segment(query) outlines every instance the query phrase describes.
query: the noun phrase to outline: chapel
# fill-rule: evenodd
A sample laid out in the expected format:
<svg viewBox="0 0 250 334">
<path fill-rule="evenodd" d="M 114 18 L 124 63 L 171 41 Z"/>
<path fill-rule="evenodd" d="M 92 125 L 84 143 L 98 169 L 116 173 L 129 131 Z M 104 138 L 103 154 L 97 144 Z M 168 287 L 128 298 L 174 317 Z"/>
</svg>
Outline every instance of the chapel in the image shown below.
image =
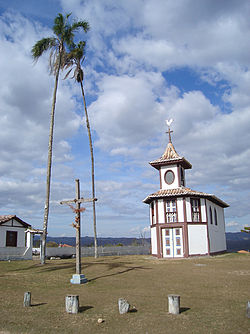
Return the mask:
<svg viewBox="0 0 250 334">
<path fill-rule="evenodd" d="M 149 162 L 150 165 L 159 171 L 160 183 L 160 190 L 146 197 L 143 202 L 150 205 L 150 214 L 151 246 L 151 254 L 159 258 L 176 258 L 206 255 L 213 255 L 225 252 L 226 248 L 224 209 L 229 205 L 212 194 L 196 191 L 191 189 L 186 186 L 185 172 L 193 167 L 190 162 L 176 152 L 171 140 L 171 132 L 169 127 L 167 132 L 169 136 L 169 142 L 164 153 L 159 159 Z"/>
</svg>

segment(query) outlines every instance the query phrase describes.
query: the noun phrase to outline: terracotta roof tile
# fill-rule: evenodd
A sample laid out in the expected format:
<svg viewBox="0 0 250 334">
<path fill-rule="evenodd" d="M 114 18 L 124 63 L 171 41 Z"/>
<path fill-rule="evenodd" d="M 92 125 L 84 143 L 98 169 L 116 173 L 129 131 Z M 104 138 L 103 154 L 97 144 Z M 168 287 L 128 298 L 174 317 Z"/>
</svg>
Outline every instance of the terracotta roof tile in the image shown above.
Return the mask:
<svg viewBox="0 0 250 334">
<path fill-rule="evenodd" d="M 169 189 L 165 190 L 161 190 L 146 197 L 143 201 L 144 202 L 149 204 L 154 198 L 176 197 L 181 196 L 196 196 L 200 197 L 207 198 L 212 201 L 223 207 L 228 207 L 229 205 L 218 198 L 216 196 L 202 192 L 196 191 L 186 187 L 181 187 L 179 188 Z"/>
<path fill-rule="evenodd" d="M 31 225 L 25 222 L 19 218 L 15 215 L 0 215 L 0 225 L 12 219 L 16 219 L 19 222 L 25 227 L 31 227 Z"/>
<path fill-rule="evenodd" d="M 170 142 L 169 142 L 163 155 L 158 159 L 157 159 L 150 162 L 148 163 L 159 170 L 159 165 L 171 164 L 177 162 L 182 162 L 185 168 L 189 169 L 193 167 L 192 166 L 184 157 L 179 156 L 179 155 L 176 151 L 172 143 Z"/>
<path fill-rule="evenodd" d="M 0 223 L 6 222 L 7 221 L 16 217 L 15 215 L 0 215 Z"/>
</svg>

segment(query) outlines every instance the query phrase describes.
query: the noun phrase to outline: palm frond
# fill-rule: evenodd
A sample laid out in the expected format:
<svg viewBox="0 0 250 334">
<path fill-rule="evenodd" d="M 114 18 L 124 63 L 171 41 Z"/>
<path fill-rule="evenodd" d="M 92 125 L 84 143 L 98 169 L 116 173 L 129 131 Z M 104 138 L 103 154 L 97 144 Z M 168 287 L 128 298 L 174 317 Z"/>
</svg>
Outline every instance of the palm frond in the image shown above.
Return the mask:
<svg viewBox="0 0 250 334">
<path fill-rule="evenodd" d="M 56 35 L 61 37 L 63 33 L 65 26 L 65 20 L 64 16 L 60 13 L 59 13 L 54 20 L 53 31 L 55 34 Z"/>
<path fill-rule="evenodd" d="M 64 78 L 63 79 L 63 80 L 67 79 L 67 78 L 71 72 L 72 71 L 72 67 L 66 74 Z"/>
<path fill-rule="evenodd" d="M 45 52 L 48 50 L 53 48 L 56 47 L 57 43 L 57 42 L 56 38 L 52 37 L 48 37 L 50 38 L 44 38 L 35 43 L 35 45 L 33 46 L 31 51 L 33 59 L 36 61 L 37 61 L 40 56 Z"/>
<path fill-rule="evenodd" d="M 76 21 L 72 23 L 71 28 L 72 32 L 77 31 L 81 28 L 83 29 L 85 33 L 88 32 L 89 28 L 90 30 L 90 26 L 88 22 L 86 21 Z"/>
</svg>

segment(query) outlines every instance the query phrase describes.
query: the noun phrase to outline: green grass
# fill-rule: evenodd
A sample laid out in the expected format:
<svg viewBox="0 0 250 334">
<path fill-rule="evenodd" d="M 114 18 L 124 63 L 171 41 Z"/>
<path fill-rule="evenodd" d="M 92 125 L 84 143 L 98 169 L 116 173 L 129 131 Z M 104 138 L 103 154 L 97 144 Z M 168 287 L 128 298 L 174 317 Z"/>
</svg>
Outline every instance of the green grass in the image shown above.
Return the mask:
<svg viewBox="0 0 250 334">
<path fill-rule="evenodd" d="M 88 258 L 82 258 L 83 272 L 90 282 L 83 285 L 71 285 L 69 281 L 75 270 L 75 260 L 52 260 L 42 267 L 38 261 L 24 261 L 0 262 L 0 333 L 141 333 L 200 333 L 250 333 L 250 319 L 246 318 L 246 304 L 250 297 L 250 254 L 226 254 L 221 256 L 173 260 L 158 260 L 148 256 L 102 257 L 98 259 Z M 65 298 L 67 294 L 79 294 L 80 306 L 80 312 L 75 315 L 65 313 Z M 181 298 L 181 315 L 168 315 L 168 294 L 179 294 Z M 118 311 L 118 301 L 120 297 L 127 299 L 136 310 L 121 316 Z M 23 297 L 25 291 L 31 291 L 32 297 L 32 307 L 27 308 L 23 307 Z M 100 317 L 104 319 L 104 323 L 98 324 L 97 321 Z"/>
</svg>

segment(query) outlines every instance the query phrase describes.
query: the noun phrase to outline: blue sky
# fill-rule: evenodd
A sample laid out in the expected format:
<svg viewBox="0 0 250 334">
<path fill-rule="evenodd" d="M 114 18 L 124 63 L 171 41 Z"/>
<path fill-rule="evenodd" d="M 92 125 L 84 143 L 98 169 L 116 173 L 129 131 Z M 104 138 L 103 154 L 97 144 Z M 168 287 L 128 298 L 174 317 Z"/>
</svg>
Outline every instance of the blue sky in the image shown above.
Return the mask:
<svg viewBox="0 0 250 334">
<path fill-rule="evenodd" d="M 149 209 L 142 201 L 148 194 L 159 190 L 158 173 L 147 163 L 162 156 L 168 141 L 164 119 L 173 118 L 173 142 L 177 152 L 191 162 L 193 167 L 187 174 L 187 185 L 192 189 L 212 193 L 231 205 L 225 211 L 226 231 L 235 232 L 249 224 L 250 178 L 249 174 L 250 154 L 249 144 L 250 140 L 250 44 L 249 1 L 225 0 L 182 0 L 176 1 L 88 0 L 0 1 L 0 70 L 2 81 L 0 89 L 1 150 L 0 173 L 0 194 L 1 214 L 15 214 L 37 228 L 42 228 L 45 187 L 49 117 L 54 79 L 48 72 L 48 55 L 43 56 L 34 66 L 30 52 L 34 43 L 43 37 L 50 36 L 54 18 L 60 12 L 65 13 L 72 12 L 72 17 L 87 20 L 91 27 L 89 33 L 77 36 L 87 41 L 86 59 L 84 63 L 85 89 L 94 142 L 97 204 L 97 230 L 99 236 L 130 236 L 137 237 L 149 229 Z M 83 197 L 91 196 L 90 161 L 88 139 L 85 127 L 79 87 L 71 80 L 63 80 L 61 76 L 57 98 L 53 160 L 51 204 L 49 223 L 49 236 L 73 236 L 75 230 L 70 226 L 74 216 L 69 208 L 58 204 L 61 200 L 73 198 L 75 189 L 74 180 L 79 177 Z M 82 234 L 93 236 L 91 204 L 86 204 L 86 211 L 82 216 L 83 223 Z"/>
</svg>

